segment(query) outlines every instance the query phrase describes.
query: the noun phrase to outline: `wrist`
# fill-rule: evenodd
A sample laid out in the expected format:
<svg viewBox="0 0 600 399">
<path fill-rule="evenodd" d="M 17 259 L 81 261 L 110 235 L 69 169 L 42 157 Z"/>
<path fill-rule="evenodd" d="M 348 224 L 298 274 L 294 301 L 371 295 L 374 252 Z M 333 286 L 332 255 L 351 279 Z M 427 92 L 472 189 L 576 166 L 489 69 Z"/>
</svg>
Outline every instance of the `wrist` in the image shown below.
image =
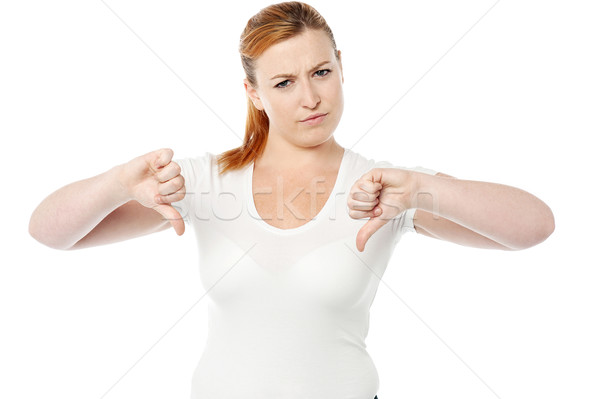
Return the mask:
<svg viewBox="0 0 600 399">
<path fill-rule="evenodd" d="M 430 211 L 435 207 L 437 195 L 436 182 L 436 176 L 425 173 L 417 172 L 411 172 L 412 176 L 412 187 L 410 204 L 410 208 L 422 209 L 425 210 Z"/>
<path fill-rule="evenodd" d="M 114 167 L 107 172 L 110 177 L 111 185 L 112 191 L 115 201 L 122 204 L 134 199 L 132 192 L 132 187 L 130 181 L 127 177 L 126 169 L 125 168 L 125 164 L 121 164 Z"/>
<path fill-rule="evenodd" d="M 385 195 L 385 198 L 392 203 L 394 207 L 400 210 L 415 208 L 416 200 L 421 189 L 421 184 L 420 173 L 404 168 L 389 168 L 385 173 L 391 173 L 384 179 L 386 182 L 386 186 L 393 188 L 388 192 L 389 196 Z"/>
</svg>

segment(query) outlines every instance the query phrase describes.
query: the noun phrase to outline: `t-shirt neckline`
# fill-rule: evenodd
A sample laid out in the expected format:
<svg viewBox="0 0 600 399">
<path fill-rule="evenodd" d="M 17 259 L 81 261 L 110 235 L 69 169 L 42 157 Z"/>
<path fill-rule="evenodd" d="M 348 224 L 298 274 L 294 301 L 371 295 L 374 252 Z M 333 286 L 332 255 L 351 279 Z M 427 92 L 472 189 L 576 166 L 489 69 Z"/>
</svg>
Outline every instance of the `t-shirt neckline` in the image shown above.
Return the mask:
<svg viewBox="0 0 600 399">
<path fill-rule="evenodd" d="M 309 220 L 305 223 L 297 227 L 286 229 L 279 228 L 268 223 L 260 217 L 255 205 L 252 190 L 252 181 L 254 165 L 254 160 L 247 166 L 245 175 L 246 185 L 247 208 L 250 213 L 250 217 L 263 228 L 277 234 L 284 235 L 300 233 L 308 229 L 317 224 L 320 220 L 324 218 L 334 202 L 345 175 L 347 159 L 349 154 L 349 149 L 345 148 L 340 164 L 334 185 L 325 203 L 316 216 Z"/>
</svg>

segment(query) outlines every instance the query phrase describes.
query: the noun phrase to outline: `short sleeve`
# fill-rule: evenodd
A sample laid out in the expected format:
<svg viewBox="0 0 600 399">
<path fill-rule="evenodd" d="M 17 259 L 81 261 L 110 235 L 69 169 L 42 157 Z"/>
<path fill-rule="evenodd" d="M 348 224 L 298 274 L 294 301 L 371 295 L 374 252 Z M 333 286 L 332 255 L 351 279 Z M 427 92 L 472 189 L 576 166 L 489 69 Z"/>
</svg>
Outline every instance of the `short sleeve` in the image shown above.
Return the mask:
<svg viewBox="0 0 600 399">
<path fill-rule="evenodd" d="M 180 166 L 182 175 L 185 181 L 186 195 L 181 201 L 170 203 L 180 214 L 185 223 L 189 224 L 191 220 L 191 216 L 195 213 L 195 198 L 197 193 L 201 192 L 201 184 L 206 178 L 206 174 L 210 172 L 210 165 L 212 154 L 207 152 L 204 155 L 193 158 L 176 159 L 173 161 Z"/>
<path fill-rule="evenodd" d="M 373 167 L 374 168 L 394 168 L 412 171 L 433 175 L 434 175 L 439 172 L 437 171 L 419 166 L 411 167 L 407 167 L 394 165 L 389 162 L 385 161 L 379 161 L 381 162 L 376 162 Z"/>
</svg>

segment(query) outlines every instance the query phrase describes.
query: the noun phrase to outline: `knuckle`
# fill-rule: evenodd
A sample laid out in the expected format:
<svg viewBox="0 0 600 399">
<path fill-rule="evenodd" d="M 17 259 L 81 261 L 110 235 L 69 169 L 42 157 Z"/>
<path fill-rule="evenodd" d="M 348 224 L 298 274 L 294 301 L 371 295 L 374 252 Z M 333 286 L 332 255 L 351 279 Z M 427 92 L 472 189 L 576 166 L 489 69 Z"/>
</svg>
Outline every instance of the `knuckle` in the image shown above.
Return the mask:
<svg viewBox="0 0 600 399">
<path fill-rule="evenodd" d="M 179 175 L 180 175 L 181 171 L 181 169 L 180 165 L 175 162 L 172 162 L 173 166 L 173 168 L 176 174 Z"/>
<path fill-rule="evenodd" d="M 178 192 L 181 187 L 175 179 L 174 179 L 170 181 L 169 188 L 170 190 L 169 194 L 171 194 L 177 192 Z"/>
<path fill-rule="evenodd" d="M 173 192 L 172 187 L 172 182 L 168 181 L 167 182 L 160 184 L 158 191 L 160 195 L 167 195 Z"/>
<path fill-rule="evenodd" d="M 366 216 L 364 211 L 356 210 L 351 210 L 350 212 L 350 216 L 355 219 L 360 219 Z"/>
<path fill-rule="evenodd" d="M 172 202 L 177 202 L 183 200 L 185 197 L 185 193 L 179 192 L 172 195 Z"/>
<path fill-rule="evenodd" d="M 174 190 L 172 191 L 178 191 L 182 188 L 184 187 L 184 182 L 183 180 L 179 175 L 171 180 Z"/>
</svg>

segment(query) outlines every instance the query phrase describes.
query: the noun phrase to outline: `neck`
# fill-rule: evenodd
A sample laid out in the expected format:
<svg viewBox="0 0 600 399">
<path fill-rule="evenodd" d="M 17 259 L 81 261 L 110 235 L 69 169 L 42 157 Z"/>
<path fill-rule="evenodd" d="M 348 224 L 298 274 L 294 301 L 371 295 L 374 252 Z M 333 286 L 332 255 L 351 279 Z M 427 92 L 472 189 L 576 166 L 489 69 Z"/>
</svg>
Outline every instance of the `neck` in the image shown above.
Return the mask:
<svg viewBox="0 0 600 399">
<path fill-rule="evenodd" d="M 281 141 L 268 140 L 264 150 L 260 157 L 255 160 L 255 166 L 270 168 L 276 168 L 280 170 L 296 170 L 302 168 L 314 169 L 315 168 L 325 168 L 329 165 L 337 167 L 344 152 L 344 148 L 336 142 L 333 136 L 328 140 L 316 146 L 308 147 L 295 146 L 289 143 Z"/>
</svg>

